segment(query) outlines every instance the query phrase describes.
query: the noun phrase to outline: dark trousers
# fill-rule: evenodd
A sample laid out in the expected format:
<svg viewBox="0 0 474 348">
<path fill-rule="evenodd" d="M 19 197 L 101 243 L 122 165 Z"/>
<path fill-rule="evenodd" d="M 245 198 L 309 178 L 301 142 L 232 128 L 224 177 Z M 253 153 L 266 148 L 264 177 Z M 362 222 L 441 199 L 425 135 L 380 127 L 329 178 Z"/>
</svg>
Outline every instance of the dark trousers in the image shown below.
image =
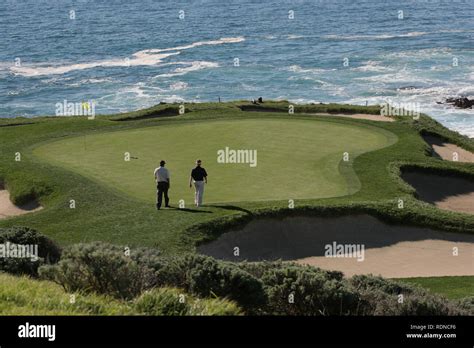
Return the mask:
<svg viewBox="0 0 474 348">
<path fill-rule="evenodd" d="M 164 193 L 165 201 L 165 206 L 168 206 L 169 204 L 169 199 L 168 195 L 169 183 L 167 182 L 158 182 L 157 189 L 157 207 L 160 208 L 162 204 L 162 198 Z"/>
</svg>

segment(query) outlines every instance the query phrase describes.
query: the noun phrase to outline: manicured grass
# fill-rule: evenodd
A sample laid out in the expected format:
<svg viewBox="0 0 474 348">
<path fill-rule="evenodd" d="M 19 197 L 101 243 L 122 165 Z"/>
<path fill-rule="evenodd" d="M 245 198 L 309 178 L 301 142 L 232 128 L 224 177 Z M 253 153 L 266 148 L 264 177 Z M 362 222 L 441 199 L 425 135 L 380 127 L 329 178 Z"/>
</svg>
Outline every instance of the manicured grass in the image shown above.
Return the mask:
<svg viewBox="0 0 474 348">
<path fill-rule="evenodd" d="M 340 196 L 355 192 L 359 189 L 358 181 L 345 176 L 355 177 L 353 171 L 340 172 L 339 168 L 345 151 L 350 157 L 389 145 L 395 136 L 382 129 L 363 125 L 334 123 L 321 120 L 287 119 L 264 119 L 188 122 L 164 126 L 105 133 L 67 139 L 49 143 L 34 150 L 34 154 L 46 161 L 89 177 L 98 182 L 151 204 L 156 201 L 156 191 L 152 174 L 160 159 L 165 159 L 172 176 L 170 194 L 175 205 L 182 199 L 191 205 L 194 191 L 188 187 L 190 170 L 196 158 L 200 158 L 209 175 L 209 182 L 205 194 L 205 201 L 209 203 L 319 198 Z M 256 161 L 253 167 L 248 163 L 217 163 L 218 150 L 226 149 L 256 151 Z M 130 161 L 124 161 L 126 151 L 133 157 Z"/>
<path fill-rule="evenodd" d="M 448 277 L 430 277 L 408 278 L 396 279 L 405 282 L 419 285 L 434 293 L 440 294 L 451 299 L 458 299 L 469 296 L 474 296 L 474 276 L 452 276 Z"/>
<path fill-rule="evenodd" d="M 413 165 L 474 173 L 474 165 L 439 161 L 428 156 L 428 146 L 419 135 L 419 130 L 428 129 L 451 136 L 443 127 L 424 115 L 417 124 L 405 118 L 391 123 L 297 114 L 301 112 L 314 113 L 322 108 L 315 105 L 296 107 L 294 116 L 283 112 L 241 111 L 242 102 L 188 104 L 184 115 L 164 117 L 160 110 L 178 108 L 170 104 L 123 115 L 101 116 L 92 121 L 82 117 L 44 117 L 32 119 L 0 120 L 0 180 L 5 182 L 15 203 L 22 203 L 35 196 L 45 208 L 40 212 L 0 221 L 0 227 L 24 225 L 37 229 L 63 245 L 97 240 L 129 246 L 143 245 L 157 247 L 167 255 L 194 250 L 195 243 L 222 233 L 227 223 L 264 214 L 367 212 L 383 216 L 393 221 L 469 233 L 474 232 L 474 219 L 472 215 L 443 211 L 415 199 L 413 191 L 398 177 L 400 165 Z M 253 180 L 228 175 L 226 165 L 216 166 L 216 147 L 255 146 L 254 137 L 262 141 L 258 145 L 258 168 L 273 176 L 299 183 L 294 187 L 280 184 L 263 175 L 254 179 L 259 185 L 259 191 L 248 187 Z M 219 202 L 227 195 L 234 195 L 235 202 L 212 203 L 198 210 L 190 208 L 192 193 L 187 185 L 187 176 L 198 154 L 192 153 L 193 139 L 189 137 L 191 125 L 206 132 L 207 154 L 202 158 L 210 176 L 205 199 Z M 189 209 L 156 210 L 153 203 L 154 193 L 153 169 L 163 156 L 167 161 L 173 176 L 171 194 L 174 205 L 183 195 Z M 86 147 L 99 150 L 84 163 L 75 163 L 83 172 L 71 167 L 78 157 L 67 158 L 67 153 L 82 153 L 85 147 L 81 140 L 86 139 Z M 180 160 L 172 146 L 164 148 L 155 134 L 165 137 L 164 143 L 179 144 L 189 157 Z M 292 171 L 279 171 L 282 157 L 307 174 L 301 178 Z M 110 167 L 129 165 L 131 177 L 122 178 L 121 171 L 111 170 L 110 175 L 120 174 L 116 177 L 103 177 Z M 339 162 L 347 146 L 356 152 L 380 148 L 351 157 L 348 163 Z M 304 155 L 279 145 L 278 137 L 284 139 L 287 146 L 309 146 Z M 364 112 L 364 107 L 343 106 L 345 112 Z M 295 198 L 295 209 L 288 209 L 288 200 L 293 198 L 294 192 L 299 192 L 300 198 Z M 139 158 L 124 163 L 122 154 L 126 151 Z M 313 172 L 313 178 L 325 183 L 316 187 L 316 181 L 301 185 L 308 180 L 309 171 Z M 359 189 L 354 194 L 335 197 L 327 197 L 347 192 L 347 187 Z M 233 139 L 229 144 L 219 142 L 219 132 Z M 229 164 L 248 174 L 254 168 Z M 264 154 L 269 148 L 275 151 L 268 163 Z M 244 124 L 234 136 L 230 129 L 237 124 Z M 244 188 L 237 189 L 232 184 L 240 180 Z M 398 208 L 398 199 L 404 199 L 404 209 Z M 135 142 L 143 142 L 143 149 L 135 149 Z M 69 208 L 72 198 L 76 203 L 76 209 Z M 15 161 L 15 153 L 21 153 L 21 161 Z M 333 167 L 336 160 L 341 164 L 336 172 Z M 167 138 L 167 128 L 176 134 Z M 254 193 L 267 200 L 255 200 Z M 220 132 L 213 131 L 212 125 L 218 125 Z M 178 142 L 176 136 L 182 129 L 183 134 Z M 250 124 L 256 124 L 258 132 L 250 128 Z M 378 148 L 387 143 L 386 136 L 392 145 Z M 107 139 L 115 139 L 111 148 Z M 110 161 L 115 155 L 117 150 L 117 162 Z M 366 112 L 373 113 L 375 107 L 370 107 Z M 341 177 L 346 180 L 345 186 L 341 184 Z M 318 168 L 323 163 L 330 166 Z M 95 174 L 97 168 L 102 175 Z M 277 105 L 285 103 L 267 103 Z"/>
</svg>

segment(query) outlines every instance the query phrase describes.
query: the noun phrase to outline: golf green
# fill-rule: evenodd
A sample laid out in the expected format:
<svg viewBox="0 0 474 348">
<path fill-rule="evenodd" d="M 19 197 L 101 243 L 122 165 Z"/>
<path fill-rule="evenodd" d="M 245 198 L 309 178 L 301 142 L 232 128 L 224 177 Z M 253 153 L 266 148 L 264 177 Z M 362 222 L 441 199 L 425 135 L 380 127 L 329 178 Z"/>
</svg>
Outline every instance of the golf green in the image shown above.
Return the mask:
<svg viewBox="0 0 474 348">
<path fill-rule="evenodd" d="M 351 168 L 353 159 L 358 155 L 390 145 L 396 136 L 380 128 L 362 124 L 291 118 L 270 118 L 268 119 L 222 120 L 191 122 L 172 122 L 164 125 L 111 132 L 93 133 L 85 136 L 66 138 L 41 145 L 34 150 L 34 155 L 47 162 L 81 174 L 91 179 L 142 201 L 154 203 L 156 194 L 153 172 L 161 159 L 166 160 L 171 177 L 170 199 L 172 205 L 177 205 L 180 199 L 188 206 L 193 203 L 193 190 L 189 188 L 189 175 L 196 159 L 201 159 L 208 174 L 209 182 L 205 189 L 204 203 L 213 203 L 266 200 L 317 198 L 340 196 L 353 193 L 359 189 L 360 184 Z M 232 150 L 249 150 L 240 154 L 240 161 L 257 160 L 252 163 L 222 163 L 218 159 L 219 151 L 227 151 L 223 159 L 232 162 Z M 343 155 L 346 151 L 350 157 L 348 162 L 343 162 Z M 244 154 L 256 154 L 256 158 L 245 157 Z"/>
</svg>

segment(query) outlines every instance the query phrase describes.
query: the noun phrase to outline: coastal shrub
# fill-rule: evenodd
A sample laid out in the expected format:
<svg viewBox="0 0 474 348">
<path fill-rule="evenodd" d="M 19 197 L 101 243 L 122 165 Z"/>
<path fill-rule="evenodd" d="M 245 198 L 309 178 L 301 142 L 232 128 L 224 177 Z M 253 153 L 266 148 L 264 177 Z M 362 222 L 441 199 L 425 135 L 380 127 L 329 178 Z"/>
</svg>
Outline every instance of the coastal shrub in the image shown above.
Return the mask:
<svg viewBox="0 0 474 348">
<path fill-rule="evenodd" d="M 39 275 L 60 284 L 67 291 L 93 292 L 127 300 L 141 296 L 134 302 L 138 312 L 153 315 L 239 315 L 243 311 L 247 314 L 297 315 L 454 315 L 472 313 L 472 299 L 461 302 L 451 301 L 439 296 L 431 294 L 419 287 L 370 275 L 356 276 L 346 280 L 341 272 L 327 271 L 313 267 L 281 262 L 235 263 L 219 261 L 211 257 L 197 254 L 169 257 L 162 256 L 158 250 L 147 248 L 132 248 L 128 254 L 123 247 L 100 242 L 86 244 L 77 244 L 66 249 L 57 264 L 40 266 Z M 179 301 L 181 292 L 181 288 L 186 299 L 184 303 Z M 398 300 L 402 293 L 403 301 Z"/>
<path fill-rule="evenodd" d="M 228 298 L 235 301 L 244 308 L 250 310 L 265 304 L 265 295 L 262 282 L 255 277 L 232 264 L 216 260 L 207 256 L 190 254 L 183 257 L 171 259 L 158 273 L 159 282 L 164 285 L 168 285 L 183 288 L 187 291 L 202 297 L 216 296 Z"/>
<path fill-rule="evenodd" d="M 141 266 L 146 267 L 154 272 L 158 272 L 167 262 L 166 258 L 163 258 L 160 251 L 155 248 L 138 247 L 130 249 L 129 254 L 130 258 L 134 261 Z M 124 249 L 121 249 L 123 253 Z"/>
<path fill-rule="evenodd" d="M 265 273 L 275 270 L 285 268 L 291 266 L 297 269 L 305 270 L 309 268 L 309 269 L 324 273 L 328 279 L 341 280 L 343 279 L 343 273 L 339 271 L 322 270 L 322 269 L 299 264 L 297 263 L 284 262 L 280 260 L 276 261 L 249 262 L 242 262 L 236 264 L 239 268 L 251 274 L 259 279 L 263 277 Z"/>
<path fill-rule="evenodd" d="M 261 279 L 264 274 L 269 271 L 279 269 L 284 267 L 284 263 L 280 260 L 276 261 L 269 261 L 255 262 L 251 262 L 243 261 L 245 262 L 236 263 L 237 267 L 249 273 L 259 279 Z"/>
<path fill-rule="evenodd" d="M 359 311 L 359 315 L 413 315 L 417 316 L 440 315 L 458 315 L 467 312 L 463 307 L 454 301 L 448 300 L 438 295 L 431 294 L 421 287 L 414 285 L 382 278 L 382 277 L 370 275 L 355 275 L 348 281 L 358 292 L 360 296 Z"/>
<path fill-rule="evenodd" d="M 81 290 L 95 292 L 101 294 L 108 294 L 117 298 L 130 299 L 138 295 L 143 291 L 151 287 L 155 284 L 154 271 L 143 265 L 138 264 L 132 257 L 126 255 L 123 248 L 100 242 L 95 242 L 88 244 L 76 244 L 65 250 L 61 259 L 57 265 L 48 266 L 44 266 L 39 269 L 40 276 L 44 278 L 55 282 L 61 285 L 68 291 L 74 291 Z"/>
<path fill-rule="evenodd" d="M 435 316 L 458 315 L 466 315 L 467 313 L 454 302 L 437 295 L 427 294 L 420 294 L 416 293 L 405 297 L 404 301 L 400 305 L 395 307 L 396 311 L 391 311 L 388 309 L 384 311 L 384 315 L 416 316 Z"/>
<path fill-rule="evenodd" d="M 352 289 L 346 283 L 335 277 L 329 272 L 307 266 L 290 265 L 286 267 L 271 270 L 265 273 L 262 278 L 268 298 L 268 303 L 267 310 L 268 314 L 287 315 L 337 315 L 352 314 L 357 308 L 359 298 L 357 292 Z"/>
<path fill-rule="evenodd" d="M 360 315 L 367 315 L 376 316 L 380 315 L 387 316 L 435 316 L 458 315 L 464 315 L 468 312 L 456 303 L 448 300 L 440 296 L 428 294 L 413 293 L 408 295 L 403 295 L 402 298 L 397 295 L 385 293 L 377 289 L 363 290 L 360 294 L 361 298 Z"/>
<path fill-rule="evenodd" d="M 474 315 L 474 296 L 468 296 L 457 301 L 458 304 L 461 309 L 465 311 L 470 315 Z"/>
<path fill-rule="evenodd" d="M 423 289 L 417 286 L 411 284 L 385 279 L 379 276 L 369 275 L 355 275 L 349 279 L 350 284 L 359 290 L 363 291 L 366 290 L 379 290 L 385 293 L 394 295 L 403 294 L 410 294 L 415 292 L 424 293 Z"/>
<path fill-rule="evenodd" d="M 14 227 L 12 228 L 0 229 L 0 245 L 3 245 L 3 249 L 11 247 L 13 245 L 19 245 L 23 246 L 32 245 L 35 247 L 29 251 L 37 254 L 38 258 L 24 257 L 0 257 L 0 270 L 14 274 L 23 274 L 35 277 L 38 275 L 38 269 L 41 265 L 57 263 L 61 255 L 61 249 L 55 242 L 33 229 L 26 227 Z"/>
</svg>

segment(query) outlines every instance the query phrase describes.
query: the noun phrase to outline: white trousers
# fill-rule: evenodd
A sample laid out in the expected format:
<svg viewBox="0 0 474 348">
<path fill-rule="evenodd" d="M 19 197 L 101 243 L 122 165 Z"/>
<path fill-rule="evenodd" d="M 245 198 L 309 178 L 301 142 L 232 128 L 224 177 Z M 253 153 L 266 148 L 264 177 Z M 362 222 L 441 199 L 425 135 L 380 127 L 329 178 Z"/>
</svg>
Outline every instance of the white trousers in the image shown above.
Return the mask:
<svg viewBox="0 0 474 348">
<path fill-rule="evenodd" d="M 195 202 L 196 206 L 198 206 L 202 205 L 204 190 L 204 181 L 194 181 L 195 191 Z"/>
</svg>

